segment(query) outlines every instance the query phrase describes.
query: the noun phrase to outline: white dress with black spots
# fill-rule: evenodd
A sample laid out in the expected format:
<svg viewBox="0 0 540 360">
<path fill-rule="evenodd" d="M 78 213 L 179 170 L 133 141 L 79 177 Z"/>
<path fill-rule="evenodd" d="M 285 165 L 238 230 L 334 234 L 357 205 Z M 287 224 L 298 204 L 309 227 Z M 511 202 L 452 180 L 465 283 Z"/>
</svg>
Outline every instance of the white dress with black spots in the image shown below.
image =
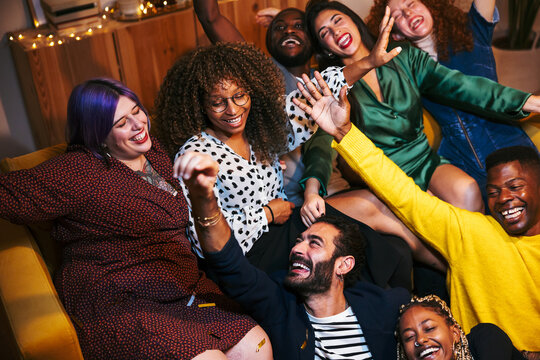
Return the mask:
<svg viewBox="0 0 540 360">
<path fill-rule="evenodd" d="M 283 187 L 283 177 L 281 168 L 277 157 L 271 165 L 265 165 L 258 161 L 250 145 L 250 157 L 249 161 L 236 153 L 227 145 L 218 139 L 203 131 L 189 139 L 180 149 L 176 157 L 188 151 L 195 151 L 209 154 L 219 165 L 219 171 L 214 189 L 218 203 L 245 255 L 250 250 L 254 243 L 263 233 L 268 231 L 268 223 L 263 207 L 273 199 L 280 198 L 287 200 Z M 292 151 L 310 138 L 317 128 L 316 123 L 303 117 L 290 122 L 292 126 L 291 132 L 288 137 L 288 151 Z M 194 226 L 194 221 L 190 210 L 189 217 L 188 236 L 197 255 L 203 258 L 201 249 Z M 185 196 L 191 209 L 188 191 L 184 183 L 180 181 Z"/>
</svg>

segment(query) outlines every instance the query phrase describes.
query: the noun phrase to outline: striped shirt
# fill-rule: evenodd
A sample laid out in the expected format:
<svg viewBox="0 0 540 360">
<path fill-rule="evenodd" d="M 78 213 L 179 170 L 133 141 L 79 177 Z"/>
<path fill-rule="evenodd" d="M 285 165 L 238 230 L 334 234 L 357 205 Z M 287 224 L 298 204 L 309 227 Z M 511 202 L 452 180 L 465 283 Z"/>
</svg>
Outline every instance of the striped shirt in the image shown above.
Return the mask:
<svg viewBox="0 0 540 360">
<path fill-rule="evenodd" d="M 350 306 L 346 310 L 341 313 L 329 317 L 321 318 L 314 317 L 307 313 L 314 330 L 315 340 L 315 360 L 322 359 L 373 359 L 363 334 L 360 324 Z"/>
</svg>

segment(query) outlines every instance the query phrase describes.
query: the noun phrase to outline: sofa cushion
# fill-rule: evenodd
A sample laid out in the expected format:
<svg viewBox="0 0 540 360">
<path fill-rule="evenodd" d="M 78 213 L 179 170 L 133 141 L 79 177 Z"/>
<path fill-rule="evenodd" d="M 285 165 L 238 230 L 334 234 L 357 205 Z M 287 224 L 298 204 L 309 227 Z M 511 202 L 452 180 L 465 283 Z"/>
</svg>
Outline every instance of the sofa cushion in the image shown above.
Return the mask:
<svg viewBox="0 0 540 360">
<path fill-rule="evenodd" d="M 50 237 L 52 222 L 41 222 L 27 225 L 27 227 L 37 243 L 50 274 L 53 274 L 60 263 L 60 255 L 58 246 Z M 65 152 L 67 145 L 63 143 L 20 156 L 12 158 L 5 158 L 0 161 L 0 172 L 5 173 L 18 170 L 31 168 L 60 154 Z"/>
<path fill-rule="evenodd" d="M 5 158 L 0 161 L 0 172 L 5 173 L 18 170 L 31 168 L 39 164 L 56 156 L 65 152 L 67 145 L 64 143 L 42 149 L 31 153 L 16 157 L 12 158 Z"/>
</svg>

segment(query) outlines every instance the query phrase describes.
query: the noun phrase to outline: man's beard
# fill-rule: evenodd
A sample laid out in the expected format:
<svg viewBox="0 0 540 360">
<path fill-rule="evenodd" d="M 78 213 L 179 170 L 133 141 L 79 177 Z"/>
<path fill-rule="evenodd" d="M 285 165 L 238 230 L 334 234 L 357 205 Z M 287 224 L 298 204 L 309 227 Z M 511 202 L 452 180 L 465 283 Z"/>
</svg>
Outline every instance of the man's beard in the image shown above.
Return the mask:
<svg viewBox="0 0 540 360">
<path fill-rule="evenodd" d="M 287 68 L 291 67 L 295 67 L 302 66 L 309 62 L 311 58 L 311 51 L 309 46 L 305 46 L 303 50 L 298 54 L 294 56 L 289 56 L 285 55 L 277 49 L 273 49 L 273 51 L 269 51 L 274 59 L 285 67 Z"/>
<path fill-rule="evenodd" d="M 311 271 L 307 278 L 300 278 L 297 275 L 289 273 L 284 280 L 284 286 L 290 291 L 303 298 L 313 295 L 323 293 L 329 290 L 331 285 L 334 271 L 335 257 L 333 256 L 332 258 L 326 261 L 317 263 L 314 268 L 312 264 L 308 264 L 311 270 Z M 293 256 L 290 261 L 291 265 L 295 260 L 301 260 L 303 263 L 307 261 L 298 256 Z"/>
</svg>

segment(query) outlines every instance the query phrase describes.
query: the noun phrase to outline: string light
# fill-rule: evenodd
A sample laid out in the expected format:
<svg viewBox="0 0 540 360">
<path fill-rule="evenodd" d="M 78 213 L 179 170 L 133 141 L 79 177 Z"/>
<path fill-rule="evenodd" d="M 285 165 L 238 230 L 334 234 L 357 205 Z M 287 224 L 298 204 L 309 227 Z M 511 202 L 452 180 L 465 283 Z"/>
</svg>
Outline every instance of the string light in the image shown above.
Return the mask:
<svg viewBox="0 0 540 360">
<path fill-rule="evenodd" d="M 116 14 L 123 15 L 114 7 L 107 6 L 103 9 L 103 13 L 97 19 L 97 23 L 92 24 L 87 28 L 70 29 L 51 31 L 43 34 L 43 29 L 28 30 L 21 33 L 8 33 L 8 40 L 19 42 L 24 48 L 31 49 L 38 49 L 44 47 L 60 46 L 75 40 L 78 41 L 93 35 L 98 30 L 102 31 L 110 19 L 114 19 Z M 183 8 L 192 1 L 178 1 L 170 5 L 168 0 L 154 1 L 143 0 L 140 4 L 138 17 L 141 19 L 151 17 Z"/>
</svg>

